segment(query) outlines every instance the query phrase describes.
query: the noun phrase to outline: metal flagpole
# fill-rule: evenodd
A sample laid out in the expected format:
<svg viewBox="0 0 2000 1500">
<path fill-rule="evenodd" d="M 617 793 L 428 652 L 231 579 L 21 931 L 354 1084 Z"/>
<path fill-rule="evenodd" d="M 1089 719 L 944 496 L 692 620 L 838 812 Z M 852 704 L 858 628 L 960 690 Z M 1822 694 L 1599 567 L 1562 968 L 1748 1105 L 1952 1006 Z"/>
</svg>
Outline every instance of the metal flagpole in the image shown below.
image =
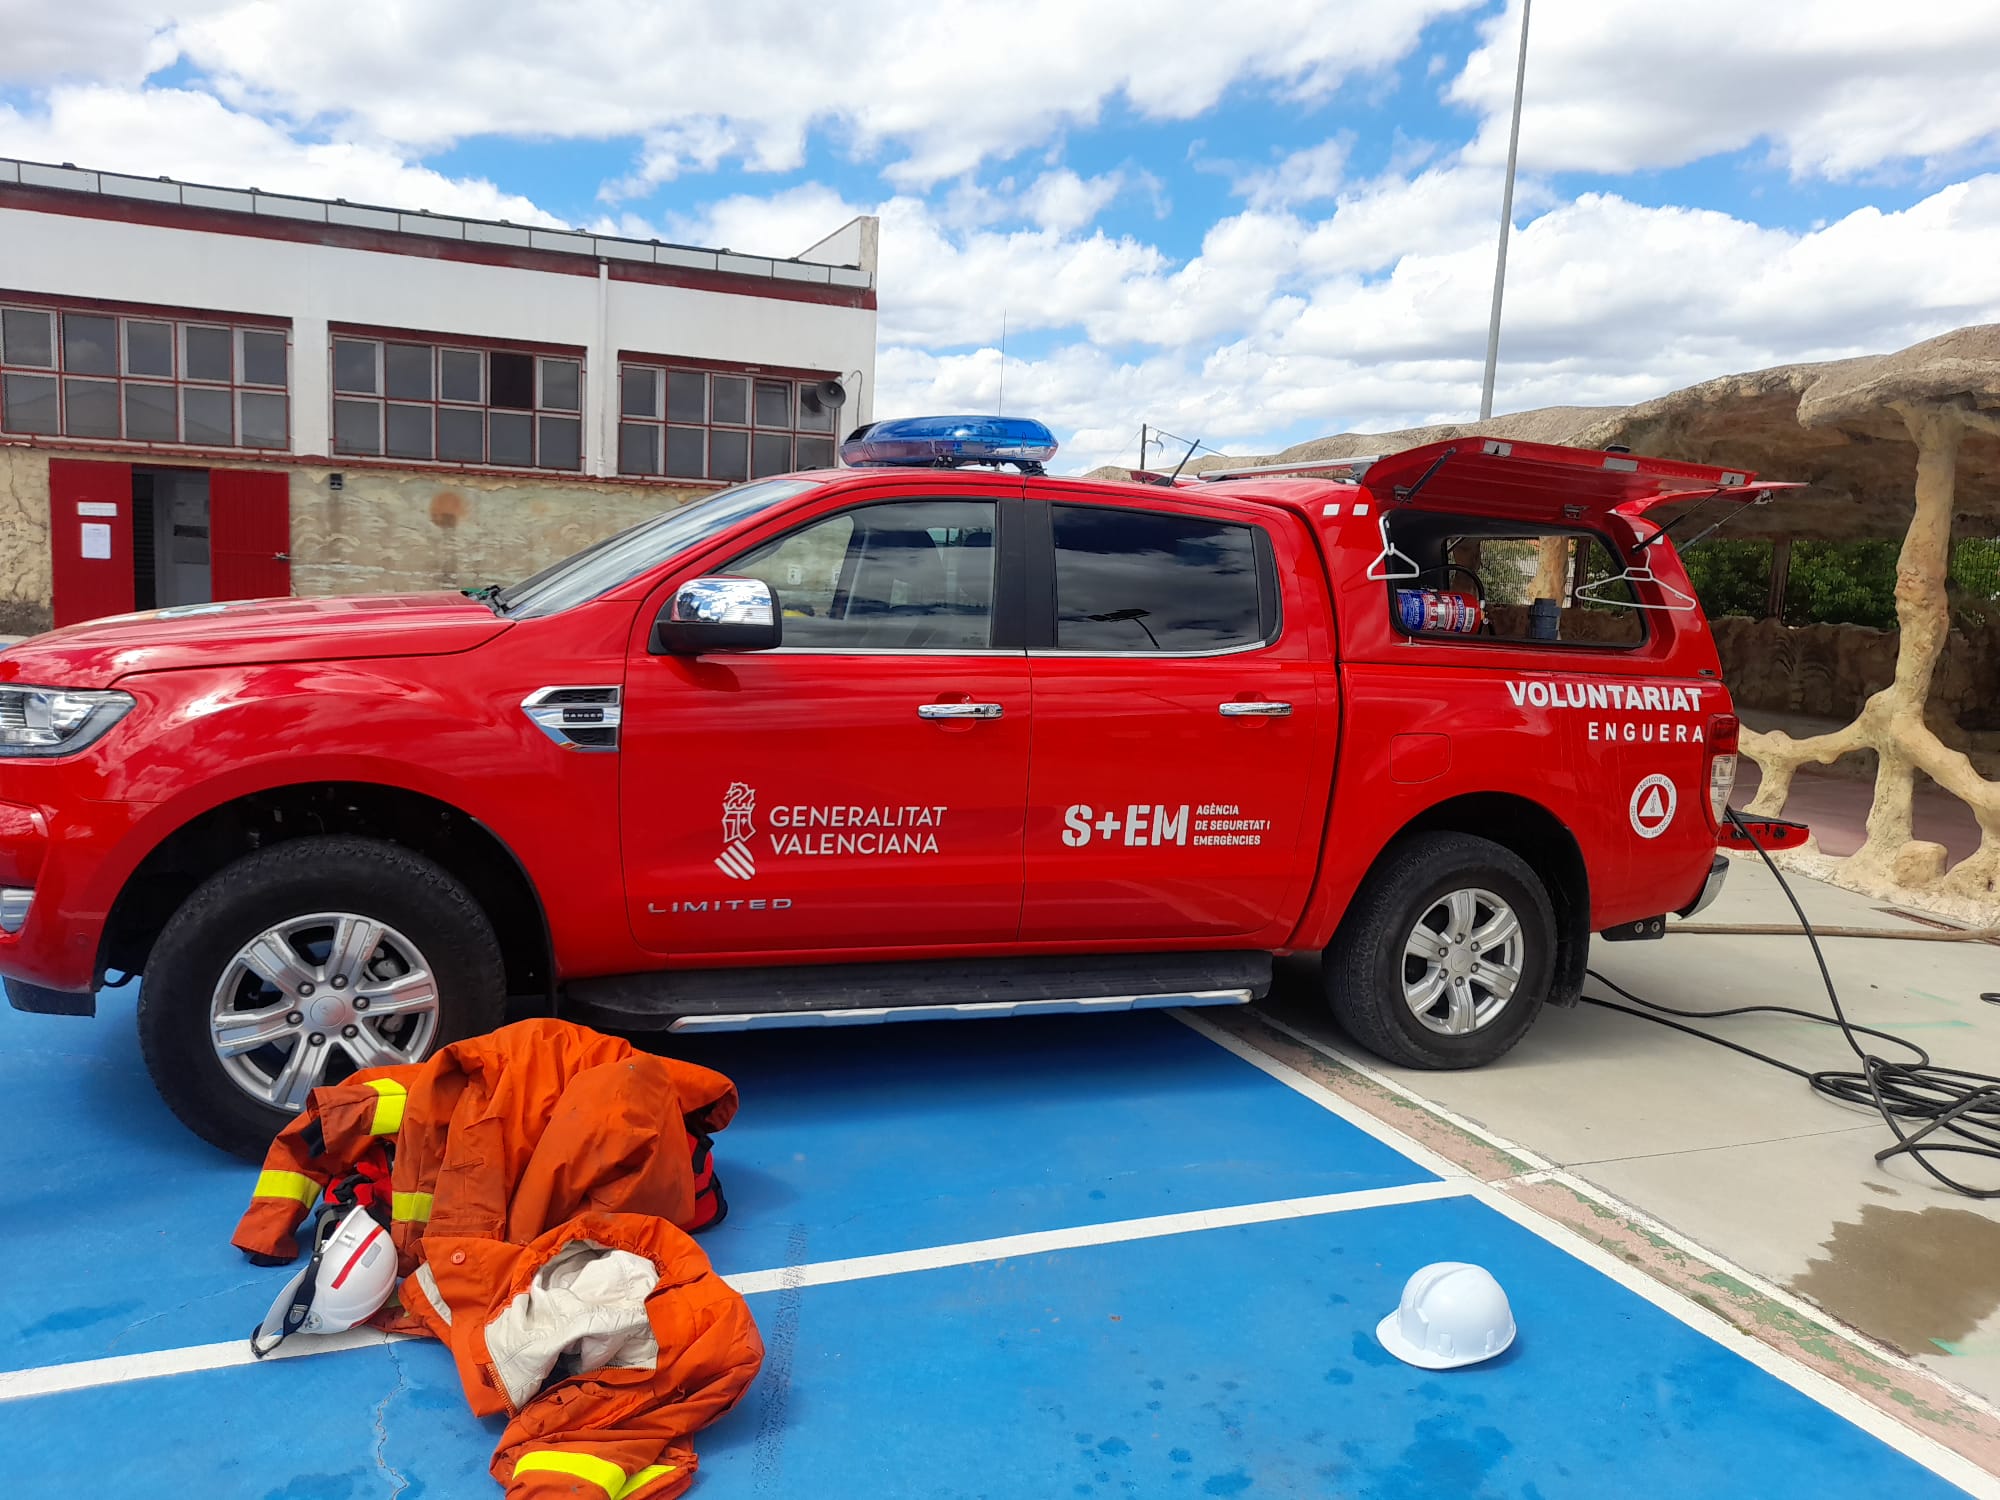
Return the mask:
<svg viewBox="0 0 2000 1500">
<path fill-rule="evenodd" d="M 1480 415 L 1482 422 L 1492 416 L 1508 242 L 1510 234 L 1526 64 L 1531 0 L 1522 0 L 1523 11 L 1500 229 L 1482 392 Z"/>
</svg>

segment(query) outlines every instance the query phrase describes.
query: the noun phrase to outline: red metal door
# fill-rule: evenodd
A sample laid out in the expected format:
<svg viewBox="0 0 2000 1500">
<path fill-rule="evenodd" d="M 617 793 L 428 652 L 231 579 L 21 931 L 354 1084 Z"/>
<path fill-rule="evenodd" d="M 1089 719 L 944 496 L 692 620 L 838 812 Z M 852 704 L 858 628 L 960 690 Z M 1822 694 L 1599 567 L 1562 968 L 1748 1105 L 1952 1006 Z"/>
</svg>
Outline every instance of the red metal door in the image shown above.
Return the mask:
<svg viewBox="0 0 2000 1500">
<path fill-rule="evenodd" d="M 211 597 L 216 601 L 286 597 L 291 596 L 289 475 L 283 471 L 216 470 L 210 473 Z"/>
<path fill-rule="evenodd" d="M 49 463 L 52 565 L 52 608 L 54 623 L 58 627 L 133 611 L 136 604 L 132 547 L 132 469 L 127 463 L 51 459 Z"/>
<path fill-rule="evenodd" d="M 637 654 L 626 678 L 620 763 L 627 890 L 633 933 L 648 950 L 684 957 L 762 953 L 862 955 L 873 950 L 1012 943 L 1019 925 L 1022 887 L 1021 844 L 1030 750 L 1030 677 L 1024 653 L 987 646 L 998 582 L 995 503 L 985 497 L 881 502 L 832 512 L 709 572 L 742 574 L 771 582 L 786 613 L 784 650 L 694 658 Z M 668 593 L 660 589 L 642 617 L 650 622 Z"/>
<path fill-rule="evenodd" d="M 1052 501 L 1057 630 L 1053 649 L 1031 650 L 1034 727 L 1026 837 L 1022 941 L 1152 941 L 1182 938 L 1264 947 L 1280 943 L 1296 918 L 1320 841 L 1337 719 L 1318 560 L 1300 529 L 1259 511 L 1162 495 L 1111 507 L 1050 480 L 1030 482 L 1029 497 Z"/>
</svg>

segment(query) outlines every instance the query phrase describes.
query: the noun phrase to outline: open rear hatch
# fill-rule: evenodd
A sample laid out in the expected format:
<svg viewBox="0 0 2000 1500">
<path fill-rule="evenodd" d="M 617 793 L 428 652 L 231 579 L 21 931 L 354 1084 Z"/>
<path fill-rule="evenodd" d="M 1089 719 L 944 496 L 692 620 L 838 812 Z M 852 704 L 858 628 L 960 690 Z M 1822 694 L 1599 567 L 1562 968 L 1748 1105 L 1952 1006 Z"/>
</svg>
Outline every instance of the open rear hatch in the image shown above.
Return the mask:
<svg viewBox="0 0 2000 1500">
<path fill-rule="evenodd" d="M 1792 483 L 1760 482 L 1752 472 L 1612 452 L 1471 436 L 1426 445 L 1368 462 L 1358 481 L 1387 510 L 1402 507 L 1565 525 L 1589 525 L 1611 511 L 1636 516 L 1657 505 L 1717 499 L 1746 503 L 1764 500 L 1774 491 L 1801 487 Z"/>
</svg>

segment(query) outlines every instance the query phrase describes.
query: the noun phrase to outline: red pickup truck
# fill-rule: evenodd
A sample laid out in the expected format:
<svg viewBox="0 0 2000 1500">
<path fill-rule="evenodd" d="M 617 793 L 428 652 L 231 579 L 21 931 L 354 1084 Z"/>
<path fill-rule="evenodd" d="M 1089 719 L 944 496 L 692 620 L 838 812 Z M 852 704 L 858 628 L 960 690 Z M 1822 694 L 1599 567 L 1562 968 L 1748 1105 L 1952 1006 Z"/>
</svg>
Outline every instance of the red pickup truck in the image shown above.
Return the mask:
<svg viewBox="0 0 2000 1500">
<path fill-rule="evenodd" d="M 69 628 L 0 652 L 0 972 L 18 1009 L 88 1015 L 109 975 L 143 975 L 138 1027 L 156 1087 L 193 1131 L 253 1155 L 315 1085 L 497 1025 L 511 999 L 628 1032 L 1247 1002 L 1268 990 L 1274 955 L 1324 950 L 1328 1002 L 1354 1039 L 1399 1064 L 1446 1069 L 1488 1063 L 1520 1039 L 1543 1004 L 1575 1001 L 1591 935 L 1651 936 L 1713 895 L 1737 732 L 1715 647 L 1669 537 L 1643 513 L 1659 501 L 1732 504 L 1760 493 L 1750 474 L 1611 453 L 1467 438 L 1323 472 L 1117 483 L 955 467 L 860 467 L 763 479 L 670 511 L 507 589 L 406 597 L 298 599 L 173 609 Z"/>
</svg>

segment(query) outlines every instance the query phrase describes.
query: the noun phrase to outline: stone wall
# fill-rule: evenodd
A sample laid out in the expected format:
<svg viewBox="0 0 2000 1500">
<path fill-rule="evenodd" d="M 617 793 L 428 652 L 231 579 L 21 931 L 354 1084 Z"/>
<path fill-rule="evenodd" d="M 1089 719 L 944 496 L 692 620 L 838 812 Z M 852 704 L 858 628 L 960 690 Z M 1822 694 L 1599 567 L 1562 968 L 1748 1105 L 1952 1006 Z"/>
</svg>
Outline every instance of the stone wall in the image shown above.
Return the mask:
<svg viewBox="0 0 2000 1500">
<path fill-rule="evenodd" d="M 1899 633 L 1854 625 L 1819 624 L 1793 627 L 1771 619 L 1757 620 L 1731 616 L 1712 621 L 1726 682 L 1740 707 L 1851 721 L 1869 698 L 1895 680 Z M 2000 730 L 2000 625 L 1989 623 L 1974 630 L 1951 629 L 1931 685 L 1927 716 L 1934 724 L 1970 731 Z"/>
<path fill-rule="evenodd" d="M 292 586 L 297 595 L 402 592 L 516 581 L 612 533 L 713 490 L 557 477 L 476 475 L 266 462 L 174 464 L 163 460 L 158 467 L 282 469 L 290 474 Z M 50 625 L 48 450 L 0 444 L 0 635 L 32 634 Z M 126 461 L 130 454 L 64 453 L 64 457 Z"/>
<path fill-rule="evenodd" d="M 0 446 L 0 635 L 29 635 L 50 628 L 50 570 L 48 474 L 47 455 L 27 448 Z"/>
<path fill-rule="evenodd" d="M 399 592 L 513 582 L 624 528 L 713 490 L 565 480 L 302 467 L 292 472 L 292 543 L 294 592 L 303 595 Z M 341 473 L 344 487 L 335 491 L 328 481 L 333 473 Z"/>
</svg>

